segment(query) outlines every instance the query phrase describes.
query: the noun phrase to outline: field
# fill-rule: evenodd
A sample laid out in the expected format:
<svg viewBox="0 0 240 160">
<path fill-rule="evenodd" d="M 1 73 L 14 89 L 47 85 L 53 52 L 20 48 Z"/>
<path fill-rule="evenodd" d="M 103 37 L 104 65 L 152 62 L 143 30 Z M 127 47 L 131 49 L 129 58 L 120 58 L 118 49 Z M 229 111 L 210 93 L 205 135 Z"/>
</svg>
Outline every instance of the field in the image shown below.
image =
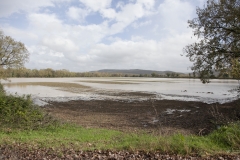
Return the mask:
<svg viewBox="0 0 240 160">
<path fill-rule="evenodd" d="M 121 159 L 125 158 L 130 159 L 170 159 L 192 158 L 199 159 L 234 159 L 239 158 L 240 142 L 240 133 L 239 120 L 240 116 L 239 99 L 234 101 L 222 104 L 217 103 L 207 104 L 202 102 L 192 101 L 162 100 L 154 99 L 154 94 L 143 92 L 131 92 L 125 91 L 119 92 L 99 90 L 94 90 L 90 87 L 84 85 L 69 83 L 39 82 L 27 82 L 34 86 L 46 86 L 70 92 L 80 92 L 96 92 L 114 97 L 126 97 L 123 99 L 119 98 L 111 99 L 92 99 L 84 100 L 78 99 L 65 102 L 59 102 L 48 99 L 49 104 L 42 107 L 35 106 L 31 101 L 30 97 L 7 96 L 2 92 L 0 102 L 1 115 L 0 142 L 0 159 L 17 159 L 22 156 L 25 159 L 40 159 L 44 158 L 53 159 L 88 159 L 92 158 L 99 159 Z M 135 100 L 144 96 L 146 100 Z M 91 83 L 100 83 L 95 81 Z"/>
</svg>

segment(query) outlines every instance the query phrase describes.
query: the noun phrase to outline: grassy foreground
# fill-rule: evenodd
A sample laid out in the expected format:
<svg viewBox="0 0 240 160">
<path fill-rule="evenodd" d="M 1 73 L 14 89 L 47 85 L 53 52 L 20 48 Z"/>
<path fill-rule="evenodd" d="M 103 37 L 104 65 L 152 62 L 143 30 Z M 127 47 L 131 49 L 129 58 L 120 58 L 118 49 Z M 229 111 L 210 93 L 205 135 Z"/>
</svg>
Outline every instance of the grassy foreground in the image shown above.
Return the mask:
<svg viewBox="0 0 240 160">
<path fill-rule="evenodd" d="M 56 150 L 60 150 L 64 148 L 70 148 L 76 150 L 92 150 L 96 149 L 105 150 L 109 149 L 112 150 L 132 150 L 130 151 L 138 150 L 153 151 L 157 150 L 166 153 L 189 155 L 194 154 L 203 155 L 208 154 L 230 154 L 239 153 L 240 145 L 240 124 L 234 124 L 227 126 L 225 126 L 207 136 L 203 137 L 191 135 L 186 136 L 181 134 L 177 134 L 170 136 L 155 136 L 147 134 L 128 134 L 112 130 L 98 129 L 88 129 L 77 126 L 64 124 L 57 127 L 49 126 L 41 129 L 33 130 L 6 129 L 1 129 L 0 134 L 0 144 L 16 145 L 17 143 L 22 144 L 27 144 L 29 148 L 55 148 Z"/>
<path fill-rule="evenodd" d="M 0 89 L 0 145 L 6 145 L 13 146 L 17 144 L 23 144 L 24 146 L 28 146 L 29 150 L 43 148 L 52 148 L 57 151 L 60 151 L 65 148 L 77 150 L 92 150 L 96 149 L 103 150 L 127 150 L 134 151 L 138 150 L 151 151 L 160 151 L 164 153 L 188 155 L 194 154 L 203 155 L 228 154 L 240 154 L 240 123 L 238 122 L 224 126 L 217 130 L 206 136 L 176 134 L 167 136 L 159 136 L 143 133 L 135 134 L 137 133 L 124 133 L 119 131 L 103 129 L 90 129 L 71 124 L 61 123 L 53 119 L 32 103 L 30 97 L 27 96 L 23 97 L 5 95 L 3 90 Z"/>
</svg>

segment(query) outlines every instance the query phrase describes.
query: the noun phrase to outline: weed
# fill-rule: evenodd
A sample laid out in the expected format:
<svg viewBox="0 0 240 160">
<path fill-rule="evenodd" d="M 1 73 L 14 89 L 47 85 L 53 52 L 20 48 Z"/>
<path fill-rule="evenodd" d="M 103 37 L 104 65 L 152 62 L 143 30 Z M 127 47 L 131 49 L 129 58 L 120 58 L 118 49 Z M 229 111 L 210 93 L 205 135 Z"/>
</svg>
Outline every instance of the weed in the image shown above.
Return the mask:
<svg viewBox="0 0 240 160">
<path fill-rule="evenodd" d="M 233 116 L 229 117 L 225 115 L 221 112 L 220 113 L 219 108 L 216 103 L 215 108 L 213 105 L 210 110 L 209 108 L 209 113 L 213 118 L 213 120 L 211 121 L 216 127 L 218 129 L 222 126 L 233 123 L 239 120 L 239 115 L 237 114 L 239 114 L 237 110 L 232 111 L 232 115 Z M 240 105 L 238 103 L 240 102 L 236 101 L 236 105 Z"/>
</svg>

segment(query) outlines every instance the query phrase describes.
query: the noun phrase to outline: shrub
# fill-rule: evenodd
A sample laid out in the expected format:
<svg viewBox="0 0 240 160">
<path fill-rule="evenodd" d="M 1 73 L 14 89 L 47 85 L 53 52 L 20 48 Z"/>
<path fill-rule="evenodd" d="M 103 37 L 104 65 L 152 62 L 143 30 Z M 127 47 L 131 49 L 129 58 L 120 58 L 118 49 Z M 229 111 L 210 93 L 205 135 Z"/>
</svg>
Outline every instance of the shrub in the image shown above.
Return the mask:
<svg viewBox="0 0 240 160">
<path fill-rule="evenodd" d="M 56 124 L 56 121 L 54 120 L 49 116 L 43 113 L 43 112 L 38 106 L 34 105 L 32 101 L 30 96 L 24 96 L 8 95 L 2 94 L 2 96 L 0 96 L 0 126 L 3 127 L 7 127 L 23 129 L 36 129 L 40 127 L 48 126 L 49 125 Z"/>
<path fill-rule="evenodd" d="M 5 91 L 3 86 L 0 82 L 0 96 L 3 95 L 5 95 Z"/>
</svg>

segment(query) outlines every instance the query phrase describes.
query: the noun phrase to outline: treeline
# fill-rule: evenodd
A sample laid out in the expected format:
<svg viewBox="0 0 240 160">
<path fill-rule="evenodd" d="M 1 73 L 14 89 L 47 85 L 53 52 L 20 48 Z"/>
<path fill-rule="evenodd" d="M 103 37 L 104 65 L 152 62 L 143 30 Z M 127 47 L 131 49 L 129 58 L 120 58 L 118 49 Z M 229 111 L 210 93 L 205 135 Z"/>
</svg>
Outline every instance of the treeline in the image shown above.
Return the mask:
<svg viewBox="0 0 240 160">
<path fill-rule="evenodd" d="M 149 74 L 130 74 L 118 73 L 114 73 L 94 72 L 72 72 L 68 70 L 64 69 L 58 70 L 54 70 L 50 68 L 44 69 L 32 69 L 23 68 L 19 69 L 5 69 L 4 72 L 5 77 L 53 77 L 51 78 L 56 77 L 160 77 L 173 78 L 184 77 L 188 77 L 188 75 L 187 74 L 183 75 L 173 72 L 169 73 L 167 73 L 164 75 L 155 73 Z"/>
<path fill-rule="evenodd" d="M 50 68 L 44 69 L 32 69 L 23 68 L 19 69 L 8 69 L 2 70 L 1 68 L 0 74 L 3 75 L 4 73 L 4 77 L 47 77 L 51 78 L 58 77 L 146 77 L 165 78 L 196 78 L 200 77 L 198 75 L 194 73 L 184 74 L 180 74 L 176 72 L 168 72 L 164 74 L 150 73 L 152 74 L 132 74 L 118 73 L 114 73 L 94 72 L 72 72 L 68 70 L 64 69 L 58 70 L 54 70 Z M 230 78 L 232 77 L 227 74 L 223 74 L 220 76 L 216 76 L 212 75 L 208 78 Z"/>
<path fill-rule="evenodd" d="M 64 69 L 58 70 L 54 70 L 50 68 L 44 69 L 32 69 L 22 68 L 20 69 L 7 69 L 4 71 L 5 77 L 47 77 L 51 78 L 56 77 L 115 77 L 134 76 L 138 76 L 136 75 L 130 75 L 132 74 L 127 75 L 119 73 L 109 73 L 91 72 L 72 72 L 68 70 Z"/>
<path fill-rule="evenodd" d="M 44 69 L 32 69 L 23 68 L 19 69 L 6 69 L 5 72 L 5 76 L 8 77 L 53 77 L 51 78 L 56 77 L 105 77 L 112 76 L 109 74 L 100 73 L 90 72 L 82 72 L 84 73 L 78 72 L 72 72 L 68 70 L 64 69 L 58 70 L 54 70 L 50 68 Z"/>
</svg>

